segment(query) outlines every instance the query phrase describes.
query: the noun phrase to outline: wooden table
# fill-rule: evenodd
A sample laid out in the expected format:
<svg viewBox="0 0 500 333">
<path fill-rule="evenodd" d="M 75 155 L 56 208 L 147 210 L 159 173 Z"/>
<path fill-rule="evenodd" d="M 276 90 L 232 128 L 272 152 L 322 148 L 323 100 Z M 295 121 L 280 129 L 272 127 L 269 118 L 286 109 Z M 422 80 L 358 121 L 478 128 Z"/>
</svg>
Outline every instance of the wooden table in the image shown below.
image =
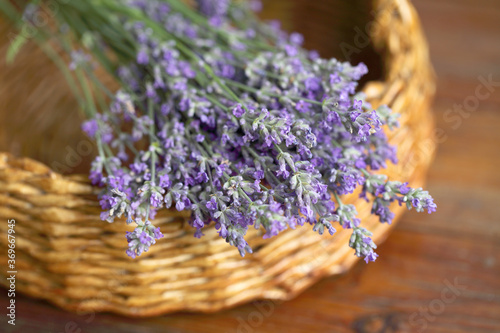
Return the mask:
<svg viewBox="0 0 500 333">
<path fill-rule="evenodd" d="M 443 129 L 445 136 L 429 174 L 428 188 L 438 203 L 438 212 L 432 215 L 407 213 L 386 242 L 379 249 L 380 257 L 375 264 L 358 263 L 349 273 L 341 277 L 325 279 L 295 299 L 281 304 L 268 302 L 248 304 L 213 315 L 179 314 L 141 320 L 129 319 L 107 314 L 81 316 L 64 312 L 44 302 L 17 295 L 17 326 L 6 325 L 4 314 L 0 326 L 0 332 L 72 332 L 242 332 L 500 332 L 500 0 L 415 0 L 431 47 L 432 58 L 438 77 L 438 91 L 434 108 L 438 127 Z M 487 80 L 489 76 L 498 84 L 489 91 L 481 86 L 480 76 Z M 7 305 L 6 292 L 2 291 L 0 305 L 4 312 Z M 463 106 L 463 113 L 453 113 L 453 105 Z M 476 99 L 476 88 L 483 95 Z"/>
</svg>

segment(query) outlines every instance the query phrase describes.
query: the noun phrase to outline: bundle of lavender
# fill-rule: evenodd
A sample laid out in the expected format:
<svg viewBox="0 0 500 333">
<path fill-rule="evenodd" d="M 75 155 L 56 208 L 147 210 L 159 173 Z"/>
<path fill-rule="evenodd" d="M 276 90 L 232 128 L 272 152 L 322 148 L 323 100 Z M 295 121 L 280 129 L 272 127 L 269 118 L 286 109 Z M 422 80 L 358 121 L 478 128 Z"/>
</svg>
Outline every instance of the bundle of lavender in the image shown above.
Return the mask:
<svg viewBox="0 0 500 333">
<path fill-rule="evenodd" d="M 196 229 L 195 237 L 203 237 L 203 229 L 213 224 L 222 238 L 237 248 L 242 256 L 252 251 L 244 238 L 249 227 L 263 228 L 265 238 L 275 236 L 286 229 L 309 224 L 315 232 L 335 234 L 335 223 L 353 231 L 349 245 L 368 262 L 377 258 L 370 232 L 362 227 L 354 206 L 343 203 L 340 197 L 361 187 L 361 197 L 372 201 L 372 212 L 384 223 L 390 223 L 394 215 L 388 207 L 394 200 L 418 211 L 435 212 L 436 206 L 427 190 L 409 188 L 407 183 L 388 180 L 386 176 L 372 172 L 386 167 L 386 161 L 396 162 L 396 149 L 390 145 L 382 127 L 397 127 L 397 116 L 384 106 L 374 110 L 356 90 L 360 78 L 368 71 L 364 64 L 353 65 L 333 59 L 321 59 L 315 51 L 308 52 L 301 47 L 304 38 L 298 33 L 286 34 L 274 23 L 263 23 L 256 19 L 252 10 L 258 10 L 258 1 L 200 0 L 191 8 L 179 0 L 89 0 L 65 2 L 56 11 L 57 29 L 41 33 L 40 39 L 55 35 L 61 46 L 72 54 L 70 81 L 76 78 L 75 89 L 89 118 L 81 128 L 96 141 L 99 153 L 93 162 L 90 174 L 92 183 L 103 188 L 100 201 L 103 211 L 101 218 L 109 222 L 123 216 L 136 225 L 135 231 L 127 233 L 128 255 L 133 258 L 148 250 L 163 234 L 153 223 L 155 214 L 161 208 L 191 211 L 190 225 Z M 121 89 L 113 93 L 99 82 L 94 72 L 96 66 L 91 59 L 95 59 L 118 80 Z M 33 4 L 24 11 L 23 22 L 28 25 L 37 7 Z M 75 37 L 87 50 L 73 49 Z M 3 2 L 4 11 L 14 10 Z M 90 82 L 99 88 L 92 90 Z"/>
</svg>

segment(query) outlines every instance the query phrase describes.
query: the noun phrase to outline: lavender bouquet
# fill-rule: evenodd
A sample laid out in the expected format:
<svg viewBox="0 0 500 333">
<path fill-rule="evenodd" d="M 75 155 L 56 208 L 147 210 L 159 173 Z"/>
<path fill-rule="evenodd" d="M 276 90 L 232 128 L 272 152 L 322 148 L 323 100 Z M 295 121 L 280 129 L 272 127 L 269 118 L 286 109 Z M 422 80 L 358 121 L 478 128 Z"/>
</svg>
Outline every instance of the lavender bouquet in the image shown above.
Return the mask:
<svg viewBox="0 0 500 333">
<path fill-rule="evenodd" d="M 134 232 L 127 232 L 128 254 L 132 259 L 148 250 L 163 234 L 154 224 L 154 216 L 159 209 L 189 210 L 191 217 L 188 223 L 196 229 L 195 237 L 203 237 L 203 228 L 215 227 L 222 238 L 237 248 L 242 256 L 252 251 L 244 238 L 249 227 L 264 230 L 264 238 L 276 236 L 285 229 L 309 224 L 315 232 L 335 234 L 335 224 L 353 231 L 349 244 L 367 262 L 377 259 L 370 231 L 362 227 L 355 206 L 343 203 L 340 196 L 351 193 L 361 186 L 361 196 L 372 203 L 372 212 L 384 223 L 390 223 L 394 215 L 388 207 L 395 201 L 420 211 L 435 212 L 436 206 L 428 192 L 372 172 L 386 167 L 386 161 L 396 162 L 396 149 L 390 145 L 382 127 L 397 127 L 397 117 L 386 105 L 374 110 L 356 90 L 360 79 L 368 71 L 364 64 L 353 65 L 333 59 L 322 59 L 315 51 L 309 52 L 300 47 L 304 38 L 298 33 L 287 34 L 275 23 L 262 23 L 252 13 L 261 6 L 255 1 L 199 0 L 191 8 L 179 0 L 88 0 L 65 2 L 55 13 L 58 24 L 55 30 L 44 29 L 37 38 L 41 41 L 54 36 L 61 48 L 70 53 L 72 61 L 68 70 L 53 51 L 47 50 L 65 72 L 88 117 L 81 127 L 96 142 L 99 154 L 92 163 L 90 178 L 93 184 L 101 187 L 102 219 L 109 222 L 123 216 L 136 226 Z M 110 91 L 96 78 L 94 58 L 120 83 L 119 91 Z M 20 23 L 29 24 L 38 8 L 35 3 L 26 8 Z M 14 16 L 14 9 L 2 0 L 2 9 Z M 84 49 L 74 49 L 76 39 Z M 17 49 L 23 43 L 14 41 L 13 47 Z"/>
</svg>

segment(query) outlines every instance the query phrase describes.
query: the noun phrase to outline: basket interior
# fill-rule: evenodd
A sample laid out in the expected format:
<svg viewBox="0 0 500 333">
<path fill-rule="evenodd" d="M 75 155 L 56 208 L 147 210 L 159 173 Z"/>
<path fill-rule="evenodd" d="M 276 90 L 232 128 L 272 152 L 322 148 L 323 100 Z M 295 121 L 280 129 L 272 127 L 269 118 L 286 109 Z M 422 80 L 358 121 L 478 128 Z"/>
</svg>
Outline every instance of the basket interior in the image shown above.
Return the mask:
<svg viewBox="0 0 500 333">
<path fill-rule="evenodd" d="M 4 60 L 11 38 L 3 38 L 0 47 L 0 103 L 0 151 L 7 151 L 15 155 L 33 158 L 46 164 L 56 171 L 64 174 L 87 173 L 91 162 L 97 151 L 88 138 L 80 131 L 81 115 L 62 74 L 59 71 L 34 43 L 30 43 L 21 50 L 13 64 L 7 65 Z M 384 70 L 381 52 L 375 52 L 372 44 L 367 41 L 367 24 L 375 19 L 371 1 L 361 0 L 264 0 L 261 17 L 267 20 L 274 19 L 281 20 L 284 30 L 300 32 L 305 36 L 305 48 L 317 50 L 322 57 L 335 57 L 356 64 L 362 61 L 367 65 L 370 71 L 363 79 L 362 84 L 369 80 L 382 80 Z M 12 37 L 17 31 L 5 18 L 0 17 L 0 35 Z"/>
<path fill-rule="evenodd" d="M 284 29 L 288 31 L 297 31 L 304 35 L 306 49 L 317 50 L 322 57 L 328 58 L 332 57 L 355 64 L 363 62 L 369 67 L 369 73 L 363 79 L 362 84 L 371 80 L 380 80 L 383 76 L 383 66 L 382 55 L 374 50 L 372 43 L 368 41 L 370 24 L 376 21 L 373 1 L 358 0 L 263 0 L 263 10 L 260 16 L 266 20 L 279 19 Z"/>
</svg>

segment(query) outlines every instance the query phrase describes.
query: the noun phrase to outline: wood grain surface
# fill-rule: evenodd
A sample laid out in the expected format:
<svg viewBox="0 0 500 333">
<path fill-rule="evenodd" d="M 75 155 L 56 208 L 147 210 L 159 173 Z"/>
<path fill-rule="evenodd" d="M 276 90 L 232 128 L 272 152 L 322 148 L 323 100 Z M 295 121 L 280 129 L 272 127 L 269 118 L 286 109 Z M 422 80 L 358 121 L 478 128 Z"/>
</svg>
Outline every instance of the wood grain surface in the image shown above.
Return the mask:
<svg viewBox="0 0 500 333">
<path fill-rule="evenodd" d="M 5 290 L 0 290 L 0 332 L 66 332 L 71 333 L 96 332 L 242 332 L 466 332 L 500 332 L 500 171 L 500 4 L 499 0 L 414 0 L 430 43 L 432 58 L 438 78 L 438 90 L 434 107 L 437 125 L 441 132 L 439 151 L 429 174 L 427 187 L 437 200 L 438 212 L 432 215 L 407 213 L 384 244 L 379 249 L 380 258 L 373 264 L 358 263 L 347 275 L 323 280 L 293 300 L 284 303 L 260 302 L 243 305 L 234 309 L 210 315 L 184 313 L 139 320 L 104 314 L 71 314 L 39 301 L 16 295 L 17 314 L 16 327 L 7 324 L 5 315 L 8 298 Z"/>
</svg>

